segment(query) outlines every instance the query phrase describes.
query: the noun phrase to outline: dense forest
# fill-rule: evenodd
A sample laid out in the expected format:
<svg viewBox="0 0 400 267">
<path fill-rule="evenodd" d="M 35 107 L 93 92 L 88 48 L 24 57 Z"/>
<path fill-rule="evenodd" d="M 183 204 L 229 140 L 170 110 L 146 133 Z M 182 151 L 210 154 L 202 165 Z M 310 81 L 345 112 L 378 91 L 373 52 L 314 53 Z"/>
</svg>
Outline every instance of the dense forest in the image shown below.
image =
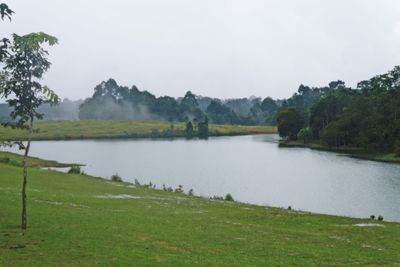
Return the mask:
<svg viewBox="0 0 400 267">
<path fill-rule="evenodd" d="M 339 81 L 322 90 L 314 89 L 325 93 L 324 97 L 312 101 L 306 110 L 300 105 L 287 101 L 284 108 L 279 113 L 277 117 L 279 134 L 289 139 L 301 139 L 305 142 L 315 140 L 328 147 L 353 147 L 376 151 L 400 153 L 400 67 L 398 66 L 389 72 L 358 83 L 357 88 L 349 88 L 343 82 Z"/>
</svg>

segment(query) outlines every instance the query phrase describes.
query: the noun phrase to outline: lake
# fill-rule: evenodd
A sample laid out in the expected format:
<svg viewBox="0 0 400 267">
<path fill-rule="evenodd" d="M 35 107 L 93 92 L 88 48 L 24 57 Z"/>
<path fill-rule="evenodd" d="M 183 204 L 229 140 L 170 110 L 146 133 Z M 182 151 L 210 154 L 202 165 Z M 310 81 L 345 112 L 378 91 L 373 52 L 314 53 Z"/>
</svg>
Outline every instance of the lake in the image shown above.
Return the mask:
<svg viewBox="0 0 400 267">
<path fill-rule="evenodd" d="M 368 217 L 372 215 L 383 215 L 385 220 L 400 221 L 400 165 L 354 159 L 340 154 L 300 148 L 278 148 L 278 135 L 259 135 L 257 136 L 215 137 L 204 140 L 187 140 L 183 139 L 163 140 L 140 139 L 136 140 L 88 140 L 66 141 L 34 141 L 31 148 L 31 155 L 66 163 L 81 163 L 87 165 L 82 169 L 88 174 L 108 178 L 117 172 L 125 181 L 133 182 L 137 178 L 141 184 L 151 182 L 161 189 L 163 184 L 175 188 L 182 185 L 185 192 L 193 188 L 195 195 L 207 196 L 223 196 L 230 192 L 237 201 L 277 207 L 286 207 L 319 213 L 357 217 Z"/>
</svg>

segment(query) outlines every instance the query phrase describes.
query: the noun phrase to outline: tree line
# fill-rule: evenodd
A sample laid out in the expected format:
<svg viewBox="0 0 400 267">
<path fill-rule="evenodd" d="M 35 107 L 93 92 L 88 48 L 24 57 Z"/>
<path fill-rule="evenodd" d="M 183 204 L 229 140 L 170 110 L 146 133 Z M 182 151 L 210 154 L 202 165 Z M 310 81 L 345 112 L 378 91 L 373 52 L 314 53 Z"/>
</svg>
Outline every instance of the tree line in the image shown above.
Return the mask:
<svg viewBox="0 0 400 267">
<path fill-rule="evenodd" d="M 56 106 L 52 106 L 48 104 L 41 105 L 38 110 L 43 116 L 43 120 L 157 120 L 186 122 L 193 119 L 202 120 L 207 116 L 211 123 L 218 124 L 263 125 L 276 125 L 276 115 L 283 101 L 279 100 L 274 100 L 269 97 L 263 99 L 259 97 L 240 98 L 230 99 L 221 99 L 204 96 L 196 95 L 189 91 L 182 97 L 175 98 L 168 96 L 157 97 L 147 91 L 140 91 L 136 86 L 128 87 L 118 85 L 114 79 L 110 79 L 101 83 L 95 87 L 93 95 L 85 100 L 72 101 L 66 98 Z M 8 104 L 4 103 L 0 105 L 0 124 L 11 120 L 10 115 L 12 109 Z"/>
<path fill-rule="evenodd" d="M 297 104 L 289 103 L 285 108 L 281 109 L 277 117 L 279 134 L 291 140 L 300 139 L 305 142 L 314 140 L 328 147 L 353 147 L 372 151 L 393 152 L 400 155 L 400 67 L 396 66 L 393 70 L 386 73 L 358 83 L 357 88 L 347 87 L 344 82 L 340 81 L 330 84 L 323 97 L 312 100 L 310 105 L 303 108 Z"/>
<path fill-rule="evenodd" d="M 190 91 L 186 92 L 184 96 L 177 99 L 169 96 L 156 97 L 156 96 L 147 91 L 140 91 L 136 86 L 128 87 L 118 85 L 114 79 L 110 79 L 101 83 L 95 87 L 93 96 L 85 100 L 79 107 L 79 118 L 82 120 L 89 119 L 112 120 L 160 120 L 185 122 L 194 120 L 203 121 L 207 118 L 211 122 L 217 124 L 241 124 L 245 125 L 268 124 L 274 124 L 276 114 L 279 108 L 279 104 L 274 100 L 270 98 L 247 98 L 222 100 L 215 98 L 197 96 Z"/>
</svg>

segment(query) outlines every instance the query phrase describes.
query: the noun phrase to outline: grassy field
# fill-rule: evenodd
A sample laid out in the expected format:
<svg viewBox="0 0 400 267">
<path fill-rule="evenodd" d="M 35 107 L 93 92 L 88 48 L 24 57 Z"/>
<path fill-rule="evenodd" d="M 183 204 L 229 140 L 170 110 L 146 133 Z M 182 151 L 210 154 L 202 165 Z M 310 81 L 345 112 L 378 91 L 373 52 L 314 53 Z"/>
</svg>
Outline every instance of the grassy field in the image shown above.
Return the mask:
<svg viewBox="0 0 400 267">
<path fill-rule="evenodd" d="M 285 141 L 280 143 L 280 147 L 301 147 L 313 149 L 318 150 L 329 151 L 347 154 L 352 157 L 362 159 L 374 161 L 384 162 L 391 163 L 400 163 L 400 157 L 393 153 L 381 154 L 383 153 L 370 152 L 357 148 L 347 147 L 331 148 L 324 146 L 317 142 L 312 142 L 305 144 L 300 141 Z"/>
<path fill-rule="evenodd" d="M 222 201 L 211 200 L 145 188 L 123 183 L 116 183 L 88 176 L 67 174 L 36 168 L 29 169 L 28 196 L 28 231 L 22 236 L 19 228 L 20 208 L 21 168 L 17 166 L 21 158 L 15 157 L 16 164 L 0 163 L 0 266 L 211 266 L 400 266 L 400 224 L 321 215 Z M 41 166 L 41 161 L 35 158 L 36 166 Z M 371 222 L 379 225 L 372 228 Z M 367 224 L 366 228 L 356 224 Z M 49 166 L 48 160 L 42 166 Z M 10 155 L 0 154 L 2 158 Z"/>
<path fill-rule="evenodd" d="M 33 140 L 55 140 L 78 139 L 116 138 L 151 138 L 180 137 L 184 136 L 185 123 L 174 123 L 172 128 L 170 122 L 144 121 L 38 121 L 35 125 L 36 131 L 33 136 Z M 231 135 L 246 135 L 253 134 L 276 133 L 276 127 L 268 126 L 250 126 L 228 125 L 211 125 L 209 127 L 209 132 L 210 136 Z M 26 131 L 9 129 L 0 126 L 0 140 L 26 140 Z"/>
</svg>

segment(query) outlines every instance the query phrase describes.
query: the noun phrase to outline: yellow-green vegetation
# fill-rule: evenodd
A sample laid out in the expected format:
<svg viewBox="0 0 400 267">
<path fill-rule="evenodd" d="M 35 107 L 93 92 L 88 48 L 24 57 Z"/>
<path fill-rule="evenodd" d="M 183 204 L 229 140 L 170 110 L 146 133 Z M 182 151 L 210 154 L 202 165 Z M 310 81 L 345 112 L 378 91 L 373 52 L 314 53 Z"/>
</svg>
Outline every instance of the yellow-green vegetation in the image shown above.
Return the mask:
<svg viewBox="0 0 400 267">
<path fill-rule="evenodd" d="M 20 204 L 21 168 L 0 162 L 0 266 L 210 266 L 395 266 L 400 265 L 400 224 L 313 214 L 219 200 L 213 200 L 139 187 L 128 184 L 108 181 L 84 175 L 63 173 L 35 168 L 29 168 L 28 195 L 28 229 L 23 236 L 20 229 Z"/>
<path fill-rule="evenodd" d="M 184 130 L 185 128 L 185 123 L 173 123 L 157 121 L 39 121 L 33 126 L 37 129 L 33 135 L 33 140 L 54 140 L 77 139 L 114 138 L 151 138 L 174 137 L 181 137 L 185 136 Z M 276 133 L 276 127 L 270 126 L 251 126 L 229 125 L 215 125 L 211 124 L 209 127 L 209 136 L 232 135 L 244 135 L 255 134 Z M 0 140 L 24 140 L 28 137 L 26 131 L 8 128 L 0 127 Z"/>
<path fill-rule="evenodd" d="M 313 141 L 305 143 L 301 141 L 283 141 L 278 144 L 282 147 L 300 147 L 313 149 L 317 150 L 330 151 L 334 152 L 347 154 L 351 157 L 355 158 L 381 162 L 394 163 L 400 163 L 400 157 L 393 153 L 380 153 L 367 151 L 359 148 L 349 147 L 337 147 L 339 148 L 332 147 L 328 147 L 323 145 L 318 141 Z"/>
</svg>

